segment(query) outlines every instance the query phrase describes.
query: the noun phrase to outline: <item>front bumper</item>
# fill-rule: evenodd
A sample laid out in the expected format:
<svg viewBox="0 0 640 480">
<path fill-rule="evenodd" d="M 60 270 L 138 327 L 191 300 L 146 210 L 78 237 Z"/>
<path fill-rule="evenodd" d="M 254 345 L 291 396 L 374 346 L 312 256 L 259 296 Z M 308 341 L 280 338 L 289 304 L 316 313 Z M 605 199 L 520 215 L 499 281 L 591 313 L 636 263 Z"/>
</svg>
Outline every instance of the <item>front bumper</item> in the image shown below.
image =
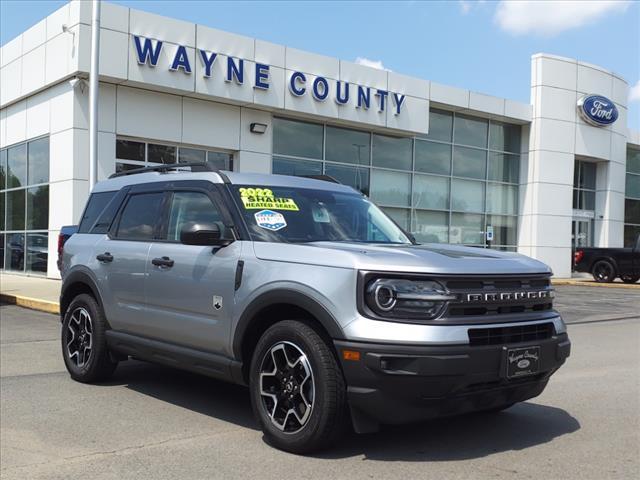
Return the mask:
<svg viewBox="0 0 640 480">
<path fill-rule="evenodd" d="M 543 391 L 550 377 L 565 361 L 570 354 L 570 342 L 566 333 L 561 333 L 544 340 L 508 345 L 473 346 L 469 345 L 417 346 L 379 344 L 336 340 L 335 344 L 342 366 L 348 387 L 348 397 L 356 430 L 361 432 L 375 430 L 377 423 L 396 424 L 495 408 L 535 397 Z M 539 374 L 508 380 L 506 373 L 506 358 L 508 349 L 539 345 L 540 349 Z M 344 350 L 360 352 L 359 360 L 345 360 Z"/>
</svg>

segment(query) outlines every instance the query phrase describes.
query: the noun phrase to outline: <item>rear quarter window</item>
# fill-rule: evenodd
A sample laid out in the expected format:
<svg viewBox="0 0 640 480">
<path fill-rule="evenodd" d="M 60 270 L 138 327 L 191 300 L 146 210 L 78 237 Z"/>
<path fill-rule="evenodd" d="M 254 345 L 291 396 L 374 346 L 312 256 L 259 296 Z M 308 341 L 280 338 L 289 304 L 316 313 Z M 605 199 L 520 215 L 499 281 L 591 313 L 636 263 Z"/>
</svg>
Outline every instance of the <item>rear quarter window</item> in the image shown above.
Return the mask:
<svg viewBox="0 0 640 480">
<path fill-rule="evenodd" d="M 105 192 L 95 193 L 91 195 L 79 224 L 78 233 L 106 233 L 112 221 L 118 206 L 111 205 L 112 201 L 118 192 L 116 191 Z"/>
</svg>

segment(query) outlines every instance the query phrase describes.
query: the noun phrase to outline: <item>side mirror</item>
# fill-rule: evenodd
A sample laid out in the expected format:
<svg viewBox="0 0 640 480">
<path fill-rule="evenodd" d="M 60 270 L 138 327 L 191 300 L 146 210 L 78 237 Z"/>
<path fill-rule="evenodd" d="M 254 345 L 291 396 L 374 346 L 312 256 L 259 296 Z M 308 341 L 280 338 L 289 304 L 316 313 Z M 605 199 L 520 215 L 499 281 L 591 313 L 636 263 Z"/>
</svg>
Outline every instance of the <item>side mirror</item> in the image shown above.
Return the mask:
<svg viewBox="0 0 640 480">
<path fill-rule="evenodd" d="M 180 233 L 180 242 L 187 245 L 210 246 L 225 246 L 232 242 L 226 239 L 222 239 L 220 228 L 217 223 L 194 223 L 193 222 L 185 225 Z"/>
</svg>

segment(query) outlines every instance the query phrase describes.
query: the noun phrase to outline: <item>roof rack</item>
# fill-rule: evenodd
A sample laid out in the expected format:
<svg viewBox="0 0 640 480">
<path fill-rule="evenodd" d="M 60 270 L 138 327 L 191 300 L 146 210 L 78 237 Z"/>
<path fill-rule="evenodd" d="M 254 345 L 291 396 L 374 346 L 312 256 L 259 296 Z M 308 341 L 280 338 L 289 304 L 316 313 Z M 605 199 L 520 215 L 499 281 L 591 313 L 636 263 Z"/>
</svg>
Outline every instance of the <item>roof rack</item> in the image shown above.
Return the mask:
<svg viewBox="0 0 640 480">
<path fill-rule="evenodd" d="M 341 182 L 331 176 L 322 174 L 324 175 L 303 175 L 300 177 L 318 180 L 325 181 L 338 184 L 341 184 Z"/>
<path fill-rule="evenodd" d="M 167 172 L 173 170 L 178 170 L 186 167 L 190 167 L 192 172 L 214 172 L 219 173 L 218 169 L 205 162 L 190 162 L 186 163 L 180 163 L 159 165 L 155 166 L 138 168 L 115 173 L 110 175 L 109 179 L 125 176 L 150 172 Z"/>
</svg>

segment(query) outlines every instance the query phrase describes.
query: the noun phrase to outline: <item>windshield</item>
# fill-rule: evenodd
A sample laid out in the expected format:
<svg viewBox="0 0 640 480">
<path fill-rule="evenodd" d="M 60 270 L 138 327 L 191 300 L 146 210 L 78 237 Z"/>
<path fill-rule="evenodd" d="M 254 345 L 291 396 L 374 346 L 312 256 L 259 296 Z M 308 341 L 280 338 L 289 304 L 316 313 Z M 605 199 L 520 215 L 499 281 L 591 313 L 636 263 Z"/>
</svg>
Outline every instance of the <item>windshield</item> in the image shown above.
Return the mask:
<svg viewBox="0 0 640 480">
<path fill-rule="evenodd" d="M 273 242 L 317 242 L 321 241 L 395 244 L 411 244 L 410 240 L 405 233 L 376 206 L 365 197 L 356 192 L 346 193 L 322 190 L 282 187 L 271 187 L 267 188 L 232 185 L 230 189 L 247 224 L 253 240 Z"/>
</svg>

